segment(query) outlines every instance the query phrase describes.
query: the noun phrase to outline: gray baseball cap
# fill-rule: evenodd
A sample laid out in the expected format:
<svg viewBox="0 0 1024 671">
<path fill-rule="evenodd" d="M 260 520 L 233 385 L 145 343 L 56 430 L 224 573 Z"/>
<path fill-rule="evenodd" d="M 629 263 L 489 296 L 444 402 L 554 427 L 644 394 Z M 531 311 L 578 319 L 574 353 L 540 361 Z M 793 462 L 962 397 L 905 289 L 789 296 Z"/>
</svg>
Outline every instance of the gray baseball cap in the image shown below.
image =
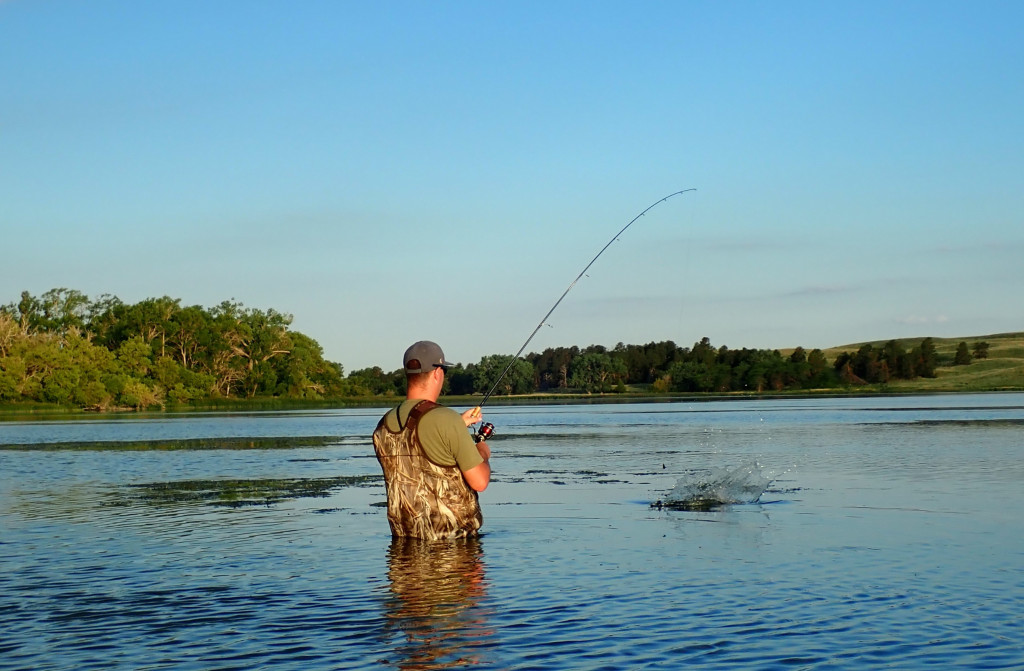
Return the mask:
<svg viewBox="0 0 1024 671">
<path fill-rule="evenodd" d="M 406 373 L 416 373 L 429 372 L 436 367 L 449 368 L 455 364 L 445 360 L 443 352 L 437 344 L 431 341 L 419 341 L 410 346 L 406 351 L 403 358 L 403 362 Z"/>
</svg>

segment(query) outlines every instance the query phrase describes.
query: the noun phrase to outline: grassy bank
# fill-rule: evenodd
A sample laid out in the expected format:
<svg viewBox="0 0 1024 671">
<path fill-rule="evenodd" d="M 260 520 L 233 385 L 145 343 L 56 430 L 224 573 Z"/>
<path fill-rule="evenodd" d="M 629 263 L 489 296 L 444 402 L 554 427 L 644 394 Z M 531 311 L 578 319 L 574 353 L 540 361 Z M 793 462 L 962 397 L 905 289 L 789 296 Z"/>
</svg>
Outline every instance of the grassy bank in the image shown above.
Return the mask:
<svg viewBox="0 0 1024 671">
<path fill-rule="evenodd" d="M 884 385 L 868 385 L 865 391 L 908 393 L 951 392 L 1024 391 L 1024 333 L 1008 333 L 982 336 L 955 338 L 933 338 L 940 364 L 936 371 L 936 377 L 894 381 Z M 954 366 L 953 361 L 958 345 L 965 341 L 971 352 L 977 342 L 989 343 L 988 359 L 974 360 L 968 365 Z M 827 349 L 824 353 L 830 362 L 843 352 L 854 352 L 866 343 L 876 347 L 883 347 L 887 341 L 868 342 Z M 908 350 L 919 345 L 924 338 L 896 339 Z"/>
</svg>

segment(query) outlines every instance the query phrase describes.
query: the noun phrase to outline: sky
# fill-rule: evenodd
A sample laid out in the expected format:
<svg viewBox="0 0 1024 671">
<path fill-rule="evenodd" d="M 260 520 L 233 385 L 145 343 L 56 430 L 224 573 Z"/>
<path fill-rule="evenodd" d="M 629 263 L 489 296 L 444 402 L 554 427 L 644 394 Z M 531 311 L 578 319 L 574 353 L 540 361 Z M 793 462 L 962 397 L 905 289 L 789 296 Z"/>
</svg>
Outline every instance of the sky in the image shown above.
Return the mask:
<svg viewBox="0 0 1024 671">
<path fill-rule="evenodd" d="M 609 246 L 529 343 L 527 353 L 551 347 L 700 341 L 736 348 L 826 347 L 903 337 L 961 337 L 1024 330 L 1024 2 L 680 2 L 393 2 L 1 0 L 0 10 L 0 305 L 60 287 L 131 302 L 164 295 L 209 308 L 229 299 L 294 315 L 292 328 L 314 338 L 346 372 L 373 366 L 395 371 L 412 341 L 434 339 L 456 363 L 516 352 L 581 270 L 634 217 L 672 192 L 697 189 L 660 202 Z"/>
</svg>

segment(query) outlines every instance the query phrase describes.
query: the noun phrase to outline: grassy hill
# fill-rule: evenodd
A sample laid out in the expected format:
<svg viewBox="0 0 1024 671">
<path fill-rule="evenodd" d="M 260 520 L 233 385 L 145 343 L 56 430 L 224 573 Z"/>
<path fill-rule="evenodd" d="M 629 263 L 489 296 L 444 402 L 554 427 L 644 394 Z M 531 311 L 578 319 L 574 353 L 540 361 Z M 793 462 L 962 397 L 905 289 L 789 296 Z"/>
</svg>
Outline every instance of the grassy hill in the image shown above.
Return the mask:
<svg viewBox="0 0 1024 671">
<path fill-rule="evenodd" d="M 931 338 L 939 356 L 939 367 L 936 372 L 936 377 L 893 381 L 884 386 L 868 385 L 892 392 L 993 391 L 1024 390 L 1024 332 L 955 338 Z M 953 360 L 959 342 L 966 342 L 969 349 L 973 352 L 974 343 L 985 341 L 990 345 L 987 359 L 974 360 L 969 365 L 953 366 Z M 823 352 L 831 362 L 842 352 L 856 352 L 865 343 L 876 347 L 883 347 L 887 341 L 875 341 L 829 348 Z M 917 346 L 924 338 L 895 339 L 907 350 Z"/>
</svg>

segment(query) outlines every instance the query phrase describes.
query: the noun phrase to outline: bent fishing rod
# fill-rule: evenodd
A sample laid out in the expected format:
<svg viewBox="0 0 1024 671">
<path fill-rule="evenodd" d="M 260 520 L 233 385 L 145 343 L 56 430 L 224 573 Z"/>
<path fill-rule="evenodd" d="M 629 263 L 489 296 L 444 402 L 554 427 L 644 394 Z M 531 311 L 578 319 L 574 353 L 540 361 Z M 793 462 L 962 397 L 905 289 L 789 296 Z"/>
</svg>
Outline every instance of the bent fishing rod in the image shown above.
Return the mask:
<svg viewBox="0 0 1024 671">
<path fill-rule="evenodd" d="M 635 222 L 656 206 L 675 196 L 692 191 L 696 191 L 696 188 L 688 188 L 670 194 L 658 200 L 639 213 L 611 238 L 606 244 L 590 261 L 570 284 L 541 320 L 514 356 L 510 360 L 476 407 L 477 412 L 485 405 L 502 380 L 540 329 L 546 324 L 547 320 L 565 298 L 603 253 Z M 492 423 L 483 423 L 474 436 L 478 442 L 492 436 L 494 428 Z"/>
</svg>

